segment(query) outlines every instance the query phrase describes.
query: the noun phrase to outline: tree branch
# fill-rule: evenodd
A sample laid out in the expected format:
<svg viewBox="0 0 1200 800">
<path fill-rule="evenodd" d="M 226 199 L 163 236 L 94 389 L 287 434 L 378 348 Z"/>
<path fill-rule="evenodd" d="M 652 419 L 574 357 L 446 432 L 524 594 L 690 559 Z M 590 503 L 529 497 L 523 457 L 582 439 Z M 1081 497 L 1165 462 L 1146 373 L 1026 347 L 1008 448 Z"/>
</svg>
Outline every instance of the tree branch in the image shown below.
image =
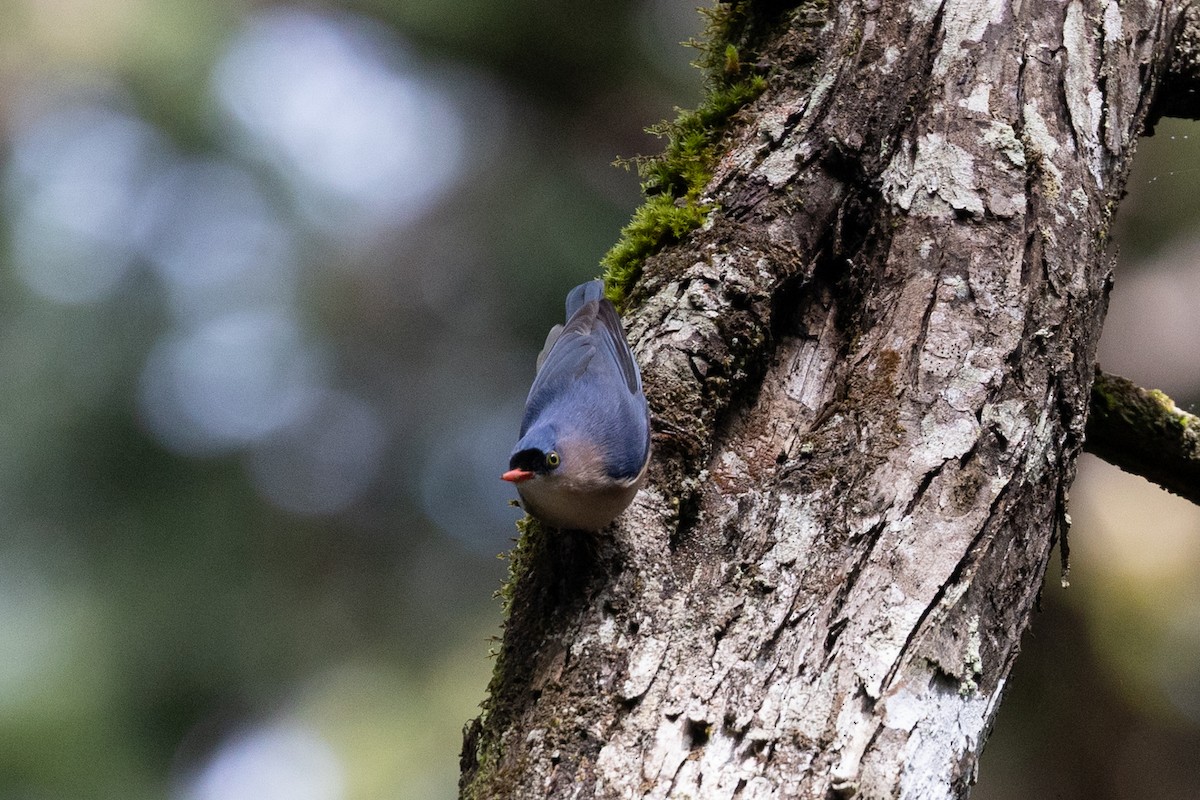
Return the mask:
<svg viewBox="0 0 1200 800">
<path fill-rule="evenodd" d="M 1150 118 L 1151 125 L 1161 117 L 1174 117 L 1188 119 L 1200 119 L 1200 5 L 1188 3 L 1180 17 L 1179 27 L 1174 38 L 1174 48 L 1171 60 L 1163 77 Z"/>
<path fill-rule="evenodd" d="M 1123 378 L 1097 371 L 1091 394 L 1089 416 L 1086 427 L 1084 449 L 1129 473 L 1138 475 L 1194 503 L 1200 504 L 1200 418 L 1178 408 L 1169 396 L 1157 390 L 1146 390 Z"/>
</svg>

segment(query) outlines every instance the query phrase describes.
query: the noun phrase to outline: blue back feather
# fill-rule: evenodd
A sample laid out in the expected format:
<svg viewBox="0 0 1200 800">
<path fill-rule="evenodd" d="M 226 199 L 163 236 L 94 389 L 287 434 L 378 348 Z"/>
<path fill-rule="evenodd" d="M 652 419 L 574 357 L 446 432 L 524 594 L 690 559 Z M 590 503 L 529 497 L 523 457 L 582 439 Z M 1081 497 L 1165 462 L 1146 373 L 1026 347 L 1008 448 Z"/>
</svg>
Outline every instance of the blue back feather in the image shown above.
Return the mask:
<svg viewBox="0 0 1200 800">
<path fill-rule="evenodd" d="M 604 297 L 604 285 L 602 280 L 595 280 L 578 285 L 568 293 L 566 300 L 566 319 L 568 320 L 586 303 L 592 301 L 598 301 Z"/>
<path fill-rule="evenodd" d="M 636 477 L 648 456 L 650 441 L 649 415 L 638 368 L 624 335 L 619 318 L 612 304 L 603 297 L 603 282 L 594 281 L 575 287 L 566 298 L 567 321 L 556 337 L 552 335 L 541 357 L 537 375 L 529 392 L 517 450 L 535 447 L 544 451 L 556 448 L 555 442 L 561 437 L 578 437 L 597 443 L 605 456 L 605 472 L 617 481 Z"/>
</svg>

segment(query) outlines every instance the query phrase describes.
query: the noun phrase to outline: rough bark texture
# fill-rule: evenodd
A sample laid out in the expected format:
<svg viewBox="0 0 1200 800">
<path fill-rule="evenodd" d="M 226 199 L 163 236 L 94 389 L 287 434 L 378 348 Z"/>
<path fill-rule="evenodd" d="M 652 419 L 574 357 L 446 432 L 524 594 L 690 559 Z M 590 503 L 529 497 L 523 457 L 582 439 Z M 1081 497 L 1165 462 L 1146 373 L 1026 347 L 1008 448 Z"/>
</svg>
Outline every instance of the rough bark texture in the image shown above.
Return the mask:
<svg viewBox="0 0 1200 800">
<path fill-rule="evenodd" d="M 744 111 L 707 192 L 717 208 L 706 227 L 650 260 L 629 304 L 630 337 L 645 373 L 656 430 L 652 482 L 614 529 L 595 540 L 530 527 L 520 548 L 521 567 L 490 698 L 466 737 L 463 794 L 481 798 L 688 798 L 964 797 L 1057 538 L 1079 449 L 1110 275 L 1105 236 L 1182 7 L 1158 2 L 946 2 L 844 2 L 760 11 L 771 26 L 759 63 L 772 65 L 767 92 Z"/>
</svg>

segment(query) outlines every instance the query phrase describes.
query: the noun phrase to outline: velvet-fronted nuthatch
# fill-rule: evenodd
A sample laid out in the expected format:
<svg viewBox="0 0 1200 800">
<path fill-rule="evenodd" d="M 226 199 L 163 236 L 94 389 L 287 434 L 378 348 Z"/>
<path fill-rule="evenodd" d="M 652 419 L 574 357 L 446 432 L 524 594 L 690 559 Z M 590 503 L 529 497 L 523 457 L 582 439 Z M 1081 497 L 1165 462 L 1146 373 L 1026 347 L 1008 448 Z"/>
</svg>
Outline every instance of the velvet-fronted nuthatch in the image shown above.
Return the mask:
<svg viewBox="0 0 1200 800">
<path fill-rule="evenodd" d="M 563 529 L 598 530 L 606 526 L 628 507 L 643 482 L 650 454 L 650 420 L 639 369 L 628 346 L 617 311 L 603 295 L 603 282 L 598 280 L 576 286 L 566 298 L 566 324 L 553 326 L 537 361 L 537 372 L 526 403 L 518 440 L 502 479 L 515 483 L 525 510 L 545 523 Z"/>
</svg>

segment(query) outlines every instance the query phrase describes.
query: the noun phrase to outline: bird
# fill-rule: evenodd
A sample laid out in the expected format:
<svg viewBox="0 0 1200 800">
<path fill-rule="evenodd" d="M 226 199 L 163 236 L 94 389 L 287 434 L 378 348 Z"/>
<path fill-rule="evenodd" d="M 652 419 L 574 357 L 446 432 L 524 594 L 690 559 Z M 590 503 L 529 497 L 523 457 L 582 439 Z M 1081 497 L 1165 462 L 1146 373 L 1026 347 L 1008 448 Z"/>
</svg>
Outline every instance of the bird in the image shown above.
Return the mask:
<svg viewBox="0 0 1200 800">
<path fill-rule="evenodd" d="M 639 368 L 627 342 L 617 310 L 604 295 L 604 281 L 594 280 L 575 287 L 566 295 L 566 323 L 553 326 L 536 361 L 536 374 L 526 401 L 519 436 L 502 479 L 516 485 L 523 509 L 550 527 L 595 532 L 606 527 L 628 507 L 644 481 L 650 456 L 650 417 Z"/>
</svg>

